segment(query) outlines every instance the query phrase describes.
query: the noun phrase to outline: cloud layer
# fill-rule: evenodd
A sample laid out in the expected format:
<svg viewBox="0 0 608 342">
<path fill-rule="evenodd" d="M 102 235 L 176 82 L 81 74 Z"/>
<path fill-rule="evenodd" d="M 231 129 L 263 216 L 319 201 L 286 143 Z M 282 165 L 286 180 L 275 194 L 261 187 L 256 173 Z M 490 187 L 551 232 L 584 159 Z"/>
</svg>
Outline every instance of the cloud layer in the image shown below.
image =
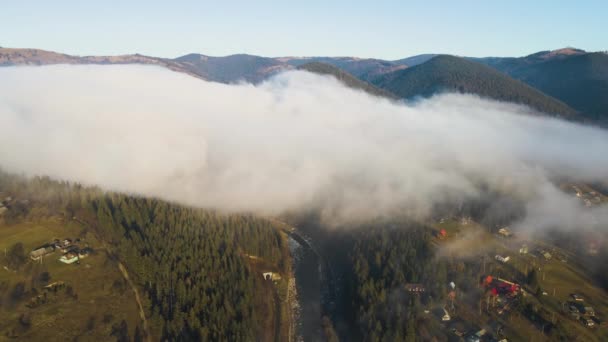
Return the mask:
<svg viewBox="0 0 608 342">
<path fill-rule="evenodd" d="M 132 66 L 59 66 L 0 68 L 0 166 L 8 171 L 39 175 L 98 185 L 108 189 L 154 196 L 190 205 L 230 210 L 277 214 L 287 210 L 322 208 L 327 219 L 346 220 L 402 213 L 421 218 L 426 217 L 437 203 L 470 199 L 479 195 L 481 187 L 508 194 L 527 203 L 530 214 L 526 224 L 540 226 L 553 224 L 561 216 L 576 217 L 582 213 L 579 202 L 557 190 L 550 180 L 608 181 L 608 133 L 603 130 L 530 115 L 528 108 L 462 95 L 441 95 L 409 105 L 390 102 L 344 87 L 334 79 L 297 71 L 283 73 L 257 86 L 248 84 L 230 85 L 207 82 L 156 67 Z"/>
</svg>

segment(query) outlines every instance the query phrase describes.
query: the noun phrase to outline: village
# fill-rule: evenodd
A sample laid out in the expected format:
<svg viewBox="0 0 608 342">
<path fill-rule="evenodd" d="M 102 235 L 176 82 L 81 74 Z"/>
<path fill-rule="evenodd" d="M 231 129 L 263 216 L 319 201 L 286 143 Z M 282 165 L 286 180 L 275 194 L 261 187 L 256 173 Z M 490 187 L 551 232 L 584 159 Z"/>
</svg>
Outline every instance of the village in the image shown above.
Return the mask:
<svg viewBox="0 0 608 342">
<path fill-rule="evenodd" d="M 519 235 L 506 226 L 497 229 L 493 234 L 466 217 L 457 219 L 440 219 L 434 232 L 434 243 L 439 250 L 446 250 L 450 258 L 466 260 L 478 260 L 477 278 L 464 283 L 452 281 L 445 285 L 446 300 L 441 305 L 423 310 L 426 316 L 437 321 L 442 328 L 449 333 L 450 340 L 471 342 L 494 341 L 529 341 L 531 336 L 538 336 L 538 340 L 546 340 L 560 329 L 566 329 L 582 336 L 594 336 L 596 332 L 605 331 L 607 325 L 601 317 L 607 313 L 594 310 L 594 302 L 605 303 L 605 294 L 601 290 L 590 292 L 582 279 L 574 278 L 567 283 L 563 280 L 579 274 L 574 255 L 542 241 Z M 418 295 L 425 294 L 425 284 L 405 284 L 405 291 Z M 467 244 L 471 233 L 479 240 L 474 244 Z M 596 243 L 592 248 L 599 248 Z M 603 332 L 601 336 L 608 336 Z"/>
</svg>

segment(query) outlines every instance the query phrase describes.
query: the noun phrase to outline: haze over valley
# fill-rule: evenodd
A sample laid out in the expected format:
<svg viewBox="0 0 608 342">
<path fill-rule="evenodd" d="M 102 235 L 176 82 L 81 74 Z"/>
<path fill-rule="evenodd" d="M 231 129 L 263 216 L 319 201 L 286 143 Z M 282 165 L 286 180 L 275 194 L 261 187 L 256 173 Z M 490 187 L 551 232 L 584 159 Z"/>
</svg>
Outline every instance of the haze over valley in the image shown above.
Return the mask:
<svg viewBox="0 0 608 342">
<path fill-rule="evenodd" d="M 7 35 L 0 48 L 0 251 L 0 341 L 405 341 L 409 342 L 608 341 L 608 55 L 597 32 L 605 32 L 605 5 L 507 4 L 374 4 L 259 4 L 185 3 L 174 6 L 120 4 L 49 5 L 12 4 L 0 14 L 0 26 Z"/>
</svg>

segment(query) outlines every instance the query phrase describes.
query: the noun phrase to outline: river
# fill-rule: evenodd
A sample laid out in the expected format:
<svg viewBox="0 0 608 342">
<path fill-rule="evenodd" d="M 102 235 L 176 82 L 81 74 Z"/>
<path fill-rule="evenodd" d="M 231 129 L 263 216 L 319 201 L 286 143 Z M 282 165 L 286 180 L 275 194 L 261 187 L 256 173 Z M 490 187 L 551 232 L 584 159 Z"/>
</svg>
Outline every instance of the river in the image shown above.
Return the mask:
<svg viewBox="0 0 608 342">
<path fill-rule="evenodd" d="M 289 245 L 293 260 L 293 268 L 296 281 L 297 297 L 298 306 L 297 304 L 293 317 L 295 324 L 295 335 L 296 341 L 324 341 L 321 323 L 323 298 L 322 293 L 322 273 L 321 262 L 318 255 L 308 241 L 296 233 L 292 232 L 289 239 Z"/>
</svg>

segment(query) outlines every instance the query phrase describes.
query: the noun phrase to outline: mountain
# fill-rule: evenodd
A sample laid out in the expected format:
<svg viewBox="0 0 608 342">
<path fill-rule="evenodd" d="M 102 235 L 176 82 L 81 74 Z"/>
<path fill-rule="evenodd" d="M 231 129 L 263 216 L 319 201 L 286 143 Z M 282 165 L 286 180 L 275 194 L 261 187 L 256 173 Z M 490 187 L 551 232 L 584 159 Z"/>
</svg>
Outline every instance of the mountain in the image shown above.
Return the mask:
<svg viewBox="0 0 608 342">
<path fill-rule="evenodd" d="M 335 66 L 319 62 L 312 62 L 298 66 L 297 70 L 303 70 L 323 75 L 329 75 L 334 77 L 347 86 L 351 88 L 363 91 L 372 95 L 392 99 L 398 99 L 395 95 L 385 90 L 378 88 L 371 84 L 361 80 Z"/>
<path fill-rule="evenodd" d="M 562 60 L 572 56 L 587 54 L 584 50 L 573 48 L 562 48 L 564 49 L 542 51 L 523 57 L 495 57 L 473 58 L 468 58 L 470 59 L 490 66 L 501 71 L 511 75 L 518 70 L 527 66 L 533 65 L 549 61 Z"/>
<path fill-rule="evenodd" d="M 456 91 L 473 93 L 490 98 L 527 104 L 541 111 L 570 116 L 578 110 L 580 120 L 603 123 L 608 121 L 608 71 L 608 53 L 588 53 L 583 50 L 572 48 L 538 52 L 524 57 L 505 57 L 467 58 L 430 54 L 419 55 L 392 61 L 369 58 L 343 57 L 282 57 L 272 58 L 241 54 L 219 57 L 191 54 L 172 59 L 154 57 L 137 54 L 114 56 L 76 56 L 35 49 L 0 48 L 0 66 L 21 65 L 70 64 L 145 64 L 156 65 L 211 81 L 229 83 L 243 81 L 258 83 L 279 72 L 294 69 L 313 62 L 318 62 L 335 67 L 362 81 L 373 84 L 389 93 L 396 94 L 400 97 L 428 96 L 438 91 Z M 339 76 L 337 70 L 316 67 L 318 73 L 322 71 Z M 378 89 L 368 91 L 378 95 Z"/>
<path fill-rule="evenodd" d="M 312 62 L 319 62 L 331 65 L 341 69 L 362 80 L 368 81 L 381 75 L 407 68 L 407 65 L 379 59 L 370 59 L 351 57 L 284 57 L 275 59 L 295 67 Z"/>
<path fill-rule="evenodd" d="M 503 58 L 481 59 L 480 61 L 536 88 L 562 101 L 580 112 L 585 119 L 602 123 L 608 122 L 608 55 L 600 52 L 590 53 L 576 49 L 563 49 L 552 51 L 546 51 L 519 58 Z"/>
<path fill-rule="evenodd" d="M 439 55 L 435 54 L 420 54 L 422 55 L 418 55 L 405 58 L 393 61 L 393 63 L 406 66 L 411 67 L 424 63 L 433 58 Z"/>
<path fill-rule="evenodd" d="M 272 75 L 281 71 L 293 68 L 293 67 L 276 59 L 243 54 L 232 55 L 223 57 L 214 57 L 197 54 L 189 54 L 177 58 L 173 60 L 192 72 L 202 75 L 208 80 L 225 83 L 232 83 L 244 80 L 249 82 L 256 83 L 260 82 Z"/>
<path fill-rule="evenodd" d="M 376 78 L 372 83 L 380 88 L 395 94 L 401 98 L 410 99 L 418 96 L 427 97 L 440 92 L 449 91 L 477 94 L 483 97 L 527 105 L 540 111 L 565 117 L 573 117 L 576 113 L 573 109 L 561 102 L 520 81 L 514 79 L 486 65 L 463 58 L 447 55 L 439 55 L 422 64 Z"/>
<path fill-rule="evenodd" d="M 183 72 L 199 78 L 207 79 L 194 69 L 188 68 L 179 63 L 169 59 L 146 56 L 138 54 L 111 56 L 86 56 L 82 57 L 35 49 L 4 48 L 0 48 L 0 66 L 25 65 L 75 64 L 143 64 L 156 65 L 180 72 Z"/>
</svg>

